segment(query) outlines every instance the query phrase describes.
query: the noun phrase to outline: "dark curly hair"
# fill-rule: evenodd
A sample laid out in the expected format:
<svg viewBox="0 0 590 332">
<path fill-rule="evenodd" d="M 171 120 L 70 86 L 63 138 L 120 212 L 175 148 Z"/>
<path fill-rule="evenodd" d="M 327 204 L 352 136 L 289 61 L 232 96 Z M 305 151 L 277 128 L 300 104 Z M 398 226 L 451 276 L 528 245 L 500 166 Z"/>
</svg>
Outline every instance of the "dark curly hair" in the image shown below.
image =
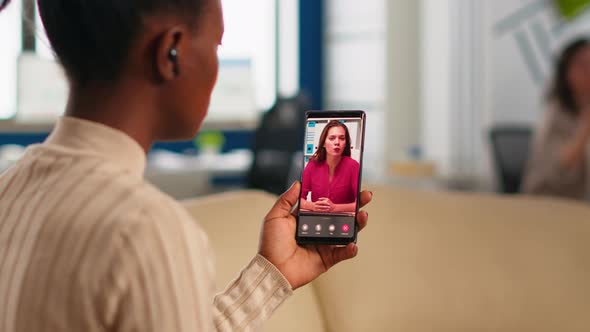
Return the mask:
<svg viewBox="0 0 590 332">
<path fill-rule="evenodd" d="M 37 0 L 40 15 L 49 39 L 56 56 L 64 68 L 69 79 L 79 85 L 83 85 L 89 82 L 98 81 L 112 82 L 118 79 L 126 61 L 132 44 L 140 34 L 143 28 L 143 19 L 147 16 L 161 13 L 179 15 L 187 19 L 187 23 L 195 24 L 207 0 L 44 0 Z"/>
</svg>

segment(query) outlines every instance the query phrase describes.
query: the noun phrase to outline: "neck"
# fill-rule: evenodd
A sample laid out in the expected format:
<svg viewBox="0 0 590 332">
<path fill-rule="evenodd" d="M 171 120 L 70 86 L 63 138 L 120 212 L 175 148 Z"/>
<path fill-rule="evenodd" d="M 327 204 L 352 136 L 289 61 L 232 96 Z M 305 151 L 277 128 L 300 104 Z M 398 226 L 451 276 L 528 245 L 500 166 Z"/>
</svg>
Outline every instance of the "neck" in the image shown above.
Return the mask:
<svg viewBox="0 0 590 332">
<path fill-rule="evenodd" d="M 342 156 L 335 156 L 327 155 L 326 157 L 326 161 L 330 168 L 332 169 L 336 167 L 338 165 L 342 158 Z"/>
<path fill-rule="evenodd" d="M 136 141 L 147 153 L 157 136 L 155 128 L 156 120 L 155 101 L 149 99 L 150 93 L 144 93 L 135 87 L 131 89 L 121 84 L 114 83 L 114 86 L 98 85 L 91 85 L 81 89 L 72 86 L 65 115 L 83 119 L 103 124 L 123 132 Z"/>
</svg>

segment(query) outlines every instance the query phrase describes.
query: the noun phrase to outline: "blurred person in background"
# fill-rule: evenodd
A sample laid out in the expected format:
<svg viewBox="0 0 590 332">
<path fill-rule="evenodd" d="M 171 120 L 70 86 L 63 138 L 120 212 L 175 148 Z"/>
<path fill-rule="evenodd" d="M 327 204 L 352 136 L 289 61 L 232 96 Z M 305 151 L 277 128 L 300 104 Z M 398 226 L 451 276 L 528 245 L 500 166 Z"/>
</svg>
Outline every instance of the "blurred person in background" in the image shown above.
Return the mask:
<svg viewBox="0 0 590 332">
<path fill-rule="evenodd" d="M 562 52 L 556 65 L 553 84 L 548 94 L 546 102 L 547 107 L 545 115 L 536 132 L 532 148 L 532 152 L 524 178 L 522 191 L 529 194 L 555 196 L 582 200 L 590 198 L 590 151 L 589 147 L 590 135 L 590 41 L 586 39 L 579 39 L 570 43 Z"/>
</svg>

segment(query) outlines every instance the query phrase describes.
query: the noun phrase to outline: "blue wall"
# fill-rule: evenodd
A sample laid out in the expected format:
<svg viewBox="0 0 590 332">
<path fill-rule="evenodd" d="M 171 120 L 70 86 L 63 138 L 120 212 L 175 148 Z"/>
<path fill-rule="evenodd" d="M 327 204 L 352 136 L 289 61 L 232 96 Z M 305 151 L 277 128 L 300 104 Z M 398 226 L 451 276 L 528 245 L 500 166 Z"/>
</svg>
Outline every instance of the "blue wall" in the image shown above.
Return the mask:
<svg viewBox="0 0 590 332">
<path fill-rule="evenodd" d="M 323 32 L 324 22 L 324 0 L 300 0 L 300 88 L 304 92 L 311 98 L 313 109 L 318 110 L 323 109 L 323 100 L 324 44 Z"/>
</svg>

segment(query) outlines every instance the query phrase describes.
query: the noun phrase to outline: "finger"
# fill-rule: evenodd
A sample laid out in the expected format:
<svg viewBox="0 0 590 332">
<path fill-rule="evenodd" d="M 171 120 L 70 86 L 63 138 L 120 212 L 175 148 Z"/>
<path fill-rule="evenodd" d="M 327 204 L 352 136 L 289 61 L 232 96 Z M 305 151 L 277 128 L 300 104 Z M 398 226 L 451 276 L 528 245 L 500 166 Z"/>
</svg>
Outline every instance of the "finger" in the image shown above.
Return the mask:
<svg viewBox="0 0 590 332">
<path fill-rule="evenodd" d="M 360 195 L 360 207 L 364 207 L 366 205 L 370 203 L 373 197 L 373 193 L 370 191 L 365 191 L 367 190 L 363 191 L 362 191 Z"/>
<path fill-rule="evenodd" d="M 365 211 L 360 211 L 357 215 L 357 223 L 360 231 L 364 228 L 365 228 L 368 222 L 368 213 Z"/>
<path fill-rule="evenodd" d="M 266 219 L 271 219 L 275 218 L 288 216 L 291 212 L 291 208 L 295 205 L 299 198 L 301 185 L 299 181 L 297 181 L 284 193 L 280 196 L 268 214 Z"/>
<path fill-rule="evenodd" d="M 355 243 L 351 243 L 344 247 L 337 247 L 333 248 L 332 255 L 332 261 L 334 265 L 342 261 L 353 258 L 354 257 L 358 254 L 358 247 Z"/>
</svg>

